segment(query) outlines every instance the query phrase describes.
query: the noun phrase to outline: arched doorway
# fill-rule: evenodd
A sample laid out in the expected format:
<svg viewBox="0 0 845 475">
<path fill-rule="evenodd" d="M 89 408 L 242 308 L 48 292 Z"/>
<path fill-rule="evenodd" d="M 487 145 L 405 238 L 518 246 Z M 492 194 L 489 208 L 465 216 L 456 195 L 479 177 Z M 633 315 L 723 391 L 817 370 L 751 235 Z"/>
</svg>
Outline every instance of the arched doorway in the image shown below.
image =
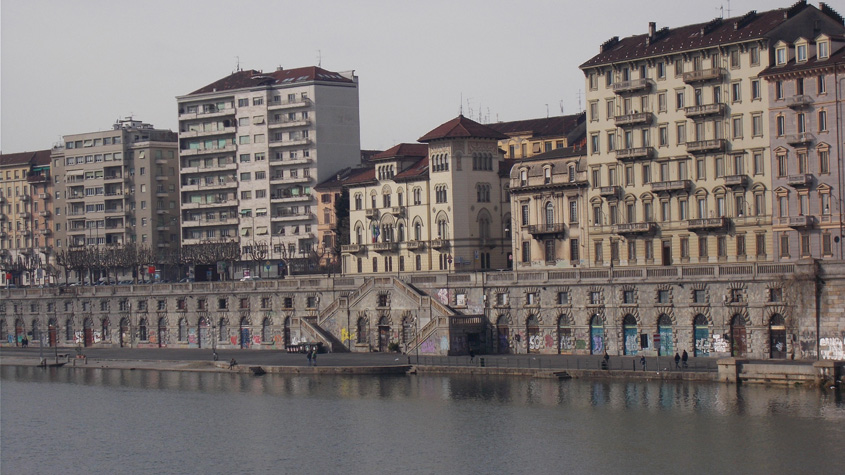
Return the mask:
<svg viewBox="0 0 845 475">
<path fill-rule="evenodd" d="M 639 347 L 637 324 L 635 317 L 629 314 L 623 318 L 623 327 L 624 355 L 635 355 L 638 353 Z"/>
<path fill-rule="evenodd" d="M 76 338 L 73 319 L 71 318 L 67 318 L 65 327 L 66 337 L 66 342 L 77 343 Z"/>
<path fill-rule="evenodd" d="M 285 347 L 290 346 L 291 342 L 291 317 L 285 317 L 283 325 L 283 342 Z"/>
<path fill-rule="evenodd" d="M 402 344 L 408 344 L 414 337 L 414 326 L 413 328 L 414 321 L 412 317 L 404 317 L 402 320 Z"/>
<path fill-rule="evenodd" d="M 101 341 L 108 343 L 111 343 L 110 338 L 110 321 L 108 317 L 106 317 L 101 320 Z"/>
<path fill-rule="evenodd" d="M 142 342 L 148 341 L 149 339 L 148 327 L 146 318 L 141 318 L 139 321 L 139 328 L 138 326 L 139 334 L 139 340 Z"/>
<path fill-rule="evenodd" d="M 770 357 L 774 359 L 787 358 L 787 347 L 785 321 L 784 317 L 780 314 L 776 314 L 771 317 L 769 324 L 770 348 Z"/>
<path fill-rule="evenodd" d="M 239 324 L 239 345 L 241 349 L 249 348 L 251 339 L 250 334 L 250 323 L 247 317 L 241 317 Z"/>
<path fill-rule="evenodd" d="M 57 347 L 57 332 L 58 328 L 57 321 L 54 317 L 48 320 L 48 347 Z"/>
<path fill-rule="evenodd" d="M 509 329 L 507 315 L 502 315 L 498 318 L 496 326 L 497 352 L 501 354 L 509 353 Z"/>
<path fill-rule="evenodd" d="M 731 321 L 730 327 L 731 349 L 731 356 L 738 357 L 742 357 L 746 355 L 747 351 L 747 343 L 746 328 L 744 318 L 740 315 L 735 315 Z"/>
<path fill-rule="evenodd" d="M 573 348 L 572 341 L 572 332 L 569 318 L 565 315 L 560 315 L 557 324 L 558 346 L 559 354 L 570 354 Z"/>
<path fill-rule="evenodd" d="M 41 341 L 40 323 L 38 319 L 34 319 L 31 324 L 31 328 L 32 340 L 34 341 L 36 340 Z"/>
<path fill-rule="evenodd" d="M 379 320 L 378 331 L 378 352 L 384 352 L 388 351 L 388 347 L 390 342 L 390 328 L 389 321 L 388 317 L 384 316 Z"/>
<path fill-rule="evenodd" d="M 357 344 L 367 344 L 369 341 L 368 326 L 369 326 L 367 317 L 360 317 L 357 322 L 356 327 L 357 338 L 356 341 Z"/>
<path fill-rule="evenodd" d="M 209 331 L 209 323 L 207 317 L 200 317 L 198 321 L 197 330 L 197 344 L 199 348 L 205 348 L 210 346 L 209 343 L 211 337 Z"/>
<path fill-rule="evenodd" d="M 605 344 L 603 323 L 599 315 L 593 315 L 590 320 L 590 353 L 594 355 L 602 354 L 606 351 Z"/>
<path fill-rule="evenodd" d="M 25 334 L 25 330 L 24 323 L 22 319 L 15 319 L 15 344 L 19 347 L 22 343 L 22 341 Z"/>
<path fill-rule="evenodd" d="M 529 353 L 539 353 L 543 347 L 543 339 L 540 330 L 537 316 L 532 314 L 526 320 L 526 343 Z"/>
<path fill-rule="evenodd" d="M 673 335 L 672 322 L 670 317 L 665 314 L 661 314 L 658 319 L 657 326 L 658 324 L 658 333 L 660 337 L 660 341 L 658 349 L 658 354 L 662 356 L 673 356 L 674 352 Z"/>
<path fill-rule="evenodd" d="M 6 318 L 0 319 L 0 343 L 5 343 L 7 342 L 12 343 L 9 339 L 8 341 L 9 335 L 7 335 L 7 326 L 6 319 L 4 319 Z"/>
<path fill-rule="evenodd" d="M 158 321 L 157 334 L 157 339 L 159 348 L 167 346 L 167 322 L 165 317 L 161 317 Z"/>
<path fill-rule="evenodd" d="M 261 341 L 266 343 L 271 341 L 271 327 L 272 323 L 270 318 L 266 317 L 262 320 L 261 333 Z"/>
<path fill-rule="evenodd" d="M 177 337 L 179 342 L 184 342 L 188 339 L 187 332 L 187 320 L 183 317 L 178 320 L 178 333 Z"/>
<path fill-rule="evenodd" d="M 92 346 L 94 342 L 93 327 L 93 321 L 91 317 L 86 317 L 83 321 L 83 330 L 84 346 L 88 347 Z"/>
<path fill-rule="evenodd" d="M 125 317 L 120 320 L 119 325 L 119 346 L 124 347 L 130 344 L 130 327 L 128 318 Z"/>
<path fill-rule="evenodd" d="M 693 322 L 694 330 L 694 356 L 698 357 L 700 356 L 704 357 L 709 356 L 710 351 L 709 330 L 707 319 L 704 315 L 699 314 L 695 317 Z"/>
</svg>

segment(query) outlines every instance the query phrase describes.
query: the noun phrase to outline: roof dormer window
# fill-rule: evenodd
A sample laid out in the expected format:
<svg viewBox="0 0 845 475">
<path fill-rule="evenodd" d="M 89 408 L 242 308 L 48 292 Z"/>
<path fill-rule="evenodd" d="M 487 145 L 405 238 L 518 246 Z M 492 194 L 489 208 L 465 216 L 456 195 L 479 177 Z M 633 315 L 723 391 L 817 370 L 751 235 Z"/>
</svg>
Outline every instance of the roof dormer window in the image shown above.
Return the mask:
<svg viewBox="0 0 845 475">
<path fill-rule="evenodd" d="M 776 64 L 778 65 L 782 65 L 786 64 L 787 60 L 786 47 L 778 47 L 776 50 L 775 54 L 776 58 Z"/>
<path fill-rule="evenodd" d="M 800 44 L 796 46 L 796 61 L 799 62 L 803 62 L 807 61 L 807 44 Z"/>
<path fill-rule="evenodd" d="M 827 59 L 829 56 L 829 42 L 826 40 L 817 42 L 817 59 Z"/>
</svg>

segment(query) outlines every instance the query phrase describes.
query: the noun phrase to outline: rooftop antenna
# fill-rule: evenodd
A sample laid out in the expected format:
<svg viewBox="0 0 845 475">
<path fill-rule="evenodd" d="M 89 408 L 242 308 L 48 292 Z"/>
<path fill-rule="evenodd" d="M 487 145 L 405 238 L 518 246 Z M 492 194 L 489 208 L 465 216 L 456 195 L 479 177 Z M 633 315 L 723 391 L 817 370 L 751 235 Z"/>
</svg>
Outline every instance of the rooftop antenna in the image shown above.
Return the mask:
<svg viewBox="0 0 845 475">
<path fill-rule="evenodd" d="M 240 72 L 241 70 L 239 60 L 239 56 L 236 56 L 236 72 Z"/>
<path fill-rule="evenodd" d="M 560 100 L 559 103 L 561 115 L 564 115 L 564 101 L 562 100 Z"/>
<path fill-rule="evenodd" d="M 549 112 L 549 106 L 547 102 L 545 105 L 546 106 L 547 114 L 547 118 L 549 118 L 550 117 Z"/>
<path fill-rule="evenodd" d="M 724 19 L 724 6 L 722 5 L 717 8 L 720 12 L 720 18 Z"/>
<path fill-rule="evenodd" d="M 460 95 L 459 111 L 459 115 L 462 116 L 463 116 L 463 104 L 462 91 Z"/>
<path fill-rule="evenodd" d="M 321 50 L 318 49 L 317 51 L 318 61 L 318 67 L 321 67 Z"/>
<path fill-rule="evenodd" d="M 581 101 L 583 93 L 581 89 L 579 89 L 576 95 L 578 100 L 578 110 L 579 112 L 582 111 Z"/>
</svg>

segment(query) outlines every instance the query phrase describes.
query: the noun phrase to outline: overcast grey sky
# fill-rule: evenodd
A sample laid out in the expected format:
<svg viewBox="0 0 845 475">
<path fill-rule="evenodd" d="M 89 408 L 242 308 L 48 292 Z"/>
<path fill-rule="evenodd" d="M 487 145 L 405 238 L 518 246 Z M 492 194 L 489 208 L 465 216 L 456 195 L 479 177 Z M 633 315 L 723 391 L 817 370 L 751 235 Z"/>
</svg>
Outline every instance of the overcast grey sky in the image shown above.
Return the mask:
<svg viewBox="0 0 845 475">
<path fill-rule="evenodd" d="M 177 129 L 176 98 L 232 73 L 239 59 L 241 68 L 269 70 L 316 65 L 320 56 L 323 68 L 334 71 L 356 70 L 360 87 L 361 148 L 383 150 L 397 143 L 413 141 L 460 112 L 482 122 L 508 121 L 575 113 L 579 110 L 578 92 L 584 90 L 584 78 L 577 66 L 597 53 L 602 42 L 611 37 L 646 33 L 648 21 L 657 21 L 658 28 L 709 21 L 730 5 L 732 16 L 790 6 L 794 0 L 652 0 L 392 1 L 146 0 L 142 1 L 96 0 L 71 1 L 1 0 L 0 15 L 0 149 L 5 153 L 51 148 L 63 135 L 109 129 L 116 119 L 130 115 L 161 128 Z"/>
</svg>

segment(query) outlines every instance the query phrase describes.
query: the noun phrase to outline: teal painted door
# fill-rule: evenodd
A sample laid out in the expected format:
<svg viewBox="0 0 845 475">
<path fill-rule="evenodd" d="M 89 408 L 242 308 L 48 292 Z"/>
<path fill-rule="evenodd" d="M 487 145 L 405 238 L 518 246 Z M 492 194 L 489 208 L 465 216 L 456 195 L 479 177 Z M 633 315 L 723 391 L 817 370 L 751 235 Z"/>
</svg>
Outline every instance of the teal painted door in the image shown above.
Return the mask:
<svg viewBox="0 0 845 475">
<path fill-rule="evenodd" d="M 604 341 L 604 334 L 603 327 L 591 326 L 590 330 L 591 350 L 591 354 L 603 354 L 605 350 Z"/>
<path fill-rule="evenodd" d="M 633 326 L 624 326 L 624 355 L 635 355 L 638 353 L 639 345 L 637 330 L 637 328 Z"/>
<path fill-rule="evenodd" d="M 694 339 L 695 341 L 694 356 L 698 357 L 700 356 L 704 357 L 709 356 L 709 329 L 705 326 L 696 326 L 694 330 Z"/>
<path fill-rule="evenodd" d="M 660 343 L 659 354 L 663 356 L 667 355 L 672 356 L 674 353 L 672 338 L 673 336 L 672 327 L 660 326 L 658 329 L 660 336 Z"/>
</svg>

